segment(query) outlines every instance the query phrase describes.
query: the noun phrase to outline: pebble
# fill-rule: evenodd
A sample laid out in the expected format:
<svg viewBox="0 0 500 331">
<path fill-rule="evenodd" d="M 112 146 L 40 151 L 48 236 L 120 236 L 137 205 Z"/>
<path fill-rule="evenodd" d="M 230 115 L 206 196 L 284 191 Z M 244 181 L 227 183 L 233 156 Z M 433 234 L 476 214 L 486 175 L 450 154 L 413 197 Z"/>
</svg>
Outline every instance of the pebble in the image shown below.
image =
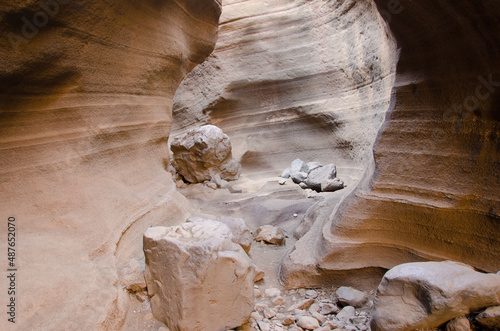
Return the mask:
<svg viewBox="0 0 500 331">
<path fill-rule="evenodd" d="M 355 308 L 351 306 L 346 306 L 336 315 L 337 319 L 347 321 L 351 318 L 355 316 Z"/>
<path fill-rule="evenodd" d="M 307 309 L 314 303 L 314 299 L 308 299 L 301 301 L 289 307 L 288 311 L 292 311 L 296 309 Z"/>
<path fill-rule="evenodd" d="M 263 319 L 263 317 L 259 312 L 255 311 L 250 314 L 250 317 L 257 321 L 262 321 Z"/>
<path fill-rule="evenodd" d="M 281 296 L 280 296 L 276 297 L 276 298 L 272 300 L 272 304 L 276 306 L 279 306 L 284 304 L 285 303 L 285 299 Z"/>
<path fill-rule="evenodd" d="M 305 297 L 308 298 L 312 298 L 314 299 L 318 297 L 318 292 L 314 290 L 307 290 L 305 293 Z"/>
<path fill-rule="evenodd" d="M 292 324 L 295 323 L 296 319 L 293 315 L 290 315 L 286 316 L 283 320 L 283 325 L 287 326 Z"/>
<path fill-rule="evenodd" d="M 303 329 L 308 330 L 312 330 L 316 329 L 320 327 L 318 320 L 312 317 L 306 316 L 302 316 L 298 318 L 297 325 Z"/>
<path fill-rule="evenodd" d="M 271 308 L 265 308 L 264 311 L 264 316 L 268 319 L 270 319 L 276 316 L 277 312 L 275 309 Z"/>
<path fill-rule="evenodd" d="M 322 323 L 326 322 L 327 318 L 323 315 L 317 312 L 314 312 L 310 315 L 316 319 L 317 319 L 320 324 L 324 324 Z"/>
<path fill-rule="evenodd" d="M 339 312 L 340 310 L 338 307 L 338 306 L 332 304 L 326 303 L 322 303 L 324 304 L 320 304 L 320 310 L 319 312 L 323 315 L 327 315 L 335 313 L 335 314 Z"/>
<path fill-rule="evenodd" d="M 265 296 L 270 298 L 273 297 L 277 297 L 281 295 L 281 291 L 279 289 L 275 288 L 269 288 L 265 290 Z"/>
</svg>

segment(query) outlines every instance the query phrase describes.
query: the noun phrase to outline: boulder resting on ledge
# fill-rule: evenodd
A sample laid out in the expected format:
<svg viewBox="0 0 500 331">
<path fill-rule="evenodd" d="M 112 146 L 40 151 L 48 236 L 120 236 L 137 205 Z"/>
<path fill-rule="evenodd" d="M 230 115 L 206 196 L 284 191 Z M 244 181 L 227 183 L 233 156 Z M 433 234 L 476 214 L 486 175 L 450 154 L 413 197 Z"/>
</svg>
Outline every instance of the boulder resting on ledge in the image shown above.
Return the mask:
<svg viewBox="0 0 500 331">
<path fill-rule="evenodd" d="M 184 179 L 191 183 L 198 183 L 211 180 L 213 176 L 219 175 L 221 179 L 228 180 L 237 180 L 241 172 L 241 166 L 237 161 L 232 158 L 231 143 L 228 136 L 219 128 L 213 125 L 205 125 L 200 127 L 192 129 L 185 133 L 174 138 L 171 144 L 171 149 L 173 153 L 173 166 Z"/>
</svg>

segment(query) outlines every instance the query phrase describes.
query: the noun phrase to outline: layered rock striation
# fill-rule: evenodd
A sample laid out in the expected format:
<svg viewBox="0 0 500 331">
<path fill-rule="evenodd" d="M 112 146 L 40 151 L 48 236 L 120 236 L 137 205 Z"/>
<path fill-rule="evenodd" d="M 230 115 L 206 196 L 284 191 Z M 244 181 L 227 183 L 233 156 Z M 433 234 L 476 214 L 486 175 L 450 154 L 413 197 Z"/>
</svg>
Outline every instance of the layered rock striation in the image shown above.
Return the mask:
<svg viewBox="0 0 500 331">
<path fill-rule="evenodd" d="M 380 276 L 383 270 L 405 262 L 449 259 L 462 261 L 488 273 L 500 270 L 500 196 L 500 125 L 499 108 L 500 68 L 498 62 L 499 46 L 500 5 L 485 1 L 468 1 L 414 2 L 401 0 L 396 8 L 393 1 L 375 1 L 397 39 L 400 52 L 391 110 L 375 147 L 373 166 L 357 189 L 327 216 L 328 220 L 325 226 L 319 225 L 296 248 L 285 263 L 283 276 L 291 287 L 303 282 L 315 284 L 334 279 L 343 281 L 357 274 L 360 279 L 368 279 L 370 274 Z M 303 258 L 315 243 L 317 254 L 305 263 Z"/>
<path fill-rule="evenodd" d="M 21 272 L 18 312 L 20 329 L 58 330 L 62 329 L 115 330 L 120 328 L 125 318 L 128 298 L 121 287 L 117 270 L 124 260 L 142 257 L 141 237 L 146 228 L 155 224 L 169 225 L 180 222 L 188 216 L 186 199 L 178 194 L 166 168 L 168 157 L 166 144 L 171 124 L 171 109 L 174 92 L 186 73 L 205 59 L 214 48 L 221 5 L 212 0 L 142 1 L 75 1 L 49 0 L 4 2 L 0 4 L 0 200 L 1 218 L 15 217 L 19 239 L 18 267 Z M 1 226 L 1 235 L 6 238 L 6 227 Z"/>
<path fill-rule="evenodd" d="M 360 178 L 370 157 L 373 143 L 387 111 L 394 79 L 396 47 L 389 29 L 377 12 L 375 4 L 370 1 L 289 1 L 273 0 L 231 1 L 224 1 L 218 42 L 213 55 L 188 75 L 179 88 L 174 101 L 174 114 L 173 133 L 184 132 L 200 123 L 214 124 L 221 128 L 231 139 L 234 157 L 243 165 L 243 174 L 256 178 L 279 175 L 294 159 L 315 160 L 325 164 L 333 162 L 346 174 L 355 179 Z"/>
</svg>

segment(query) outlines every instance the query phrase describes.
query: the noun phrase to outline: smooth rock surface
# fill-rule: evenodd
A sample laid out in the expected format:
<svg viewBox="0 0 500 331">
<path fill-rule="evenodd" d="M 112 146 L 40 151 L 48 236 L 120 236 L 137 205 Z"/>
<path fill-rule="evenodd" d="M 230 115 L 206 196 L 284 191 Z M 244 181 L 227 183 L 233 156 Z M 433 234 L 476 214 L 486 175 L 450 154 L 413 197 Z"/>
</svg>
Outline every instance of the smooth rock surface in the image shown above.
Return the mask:
<svg viewBox="0 0 500 331">
<path fill-rule="evenodd" d="M 180 175 L 186 180 L 191 183 L 199 183 L 216 178 L 228 180 L 234 180 L 238 178 L 241 172 L 241 166 L 237 161 L 232 158 L 232 150 L 231 143 L 228 136 L 219 128 L 213 125 L 206 125 L 192 129 L 181 135 L 174 137 L 170 147 L 173 153 L 173 165 Z M 219 187 L 221 186 L 215 179 L 214 183 Z"/>
<path fill-rule="evenodd" d="M 413 330 L 421 328 L 434 328 L 453 319 L 483 308 L 500 304 L 500 275 L 479 273 L 471 267 L 457 262 L 446 261 L 444 262 L 432 262 L 410 263 L 397 266 L 386 273 L 377 291 L 372 310 L 371 327 L 373 331 L 382 330 Z"/>
<path fill-rule="evenodd" d="M 312 317 L 306 316 L 302 316 L 298 318 L 297 322 L 297 326 L 298 326 L 305 330 L 312 330 L 316 329 L 320 327 L 318 320 Z"/>
<path fill-rule="evenodd" d="M 237 328 L 247 320 L 254 307 L 254 294 L 253 290 L 254 266 L 240 245 L 236 244 L 228 225 L 215 221 L 208 220 L 182 224 L 172 227 L 156 227 L 148 229 L 144 235 L 144 251 L 146 258 L 146 269 L 145 274 L 153 315 L 173 330 L 219 330 Z"/>
<path fill-rule="evenodd" d="M 368 299 L 367 294 L 363 292 L 350 287 L 340 287 L 336 292 L 338 299 L 339 303 L 345 306 L 361 307 Z"/>
<path fill-rule="evenodd" d="M 315 169 L 309 172 L 307 178 L 305 182 L 307 186 L 314 190 L 318 191 L 322 191 L 322 182 L 327 180 L 334 179 L 337 173 L 336 170 L 336 166 L 333 164 L 329 164 L 324 166 L 315 168 Z"/>
</svg>

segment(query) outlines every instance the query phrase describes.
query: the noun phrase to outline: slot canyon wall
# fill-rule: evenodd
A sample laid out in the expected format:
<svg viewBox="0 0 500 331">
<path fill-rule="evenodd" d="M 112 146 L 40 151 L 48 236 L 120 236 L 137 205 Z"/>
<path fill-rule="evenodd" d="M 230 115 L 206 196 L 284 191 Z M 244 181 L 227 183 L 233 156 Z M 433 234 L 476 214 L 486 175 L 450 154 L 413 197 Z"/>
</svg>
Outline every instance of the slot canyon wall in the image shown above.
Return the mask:
<svg viewBox="0 0 500 331">
<path fill-rule="evenodd" d="M 384 13 L 401 49 L 393 96 L 393 108 L 374 150 L 374 172 L 366 177 L 355 191 L 329 215 L 326 224 L 320 223 L 296 245 L 296 250 L 284 261 L 283 276 L 289 287 L 304 282 L 313 284 L 349 278 L 366 279 L 398 264 L 415 261 L 451 259 L 464 262 L 484 271 L 495 272 L 500 269 L 500 102 L 499 34 L 500 4 L 484 1 L 401 1 L 399 10 L 393 14 L 387 13 L 390 1 L 377 1 L 380 11 Z M 316 255 L 306 263 L 301 262 L 315 244 Z"/>
<path fill-rule="evenodd" d="M 243 165 L 243 174 L 250 177 L 277 176 L 294 158 L 338 163 L 340 177 L 345 175 L 359 183 L 349 188 L 341 204 L 335 204 L 327 198 L 306 216 L 305 224 L 311 227 L 284 259 L 281 274 L 284 284 L 289 287 L 341 284 L 374 287 L 387 269 L 403 262 L 450 259 L 466 262 L 481 270 L 492 272 L 500 269 L 500 160 L 499 93 L 500 81 L 498 58 L 500 5 L 487 1 L 342 1 L 228 1 L 224 2 L 218 43 L 213 54 L 186 77 L 177 92 L 174 101 L 173 135 L 201 123 L 219 125 L 231 138 L 235 155 Z"/>
<path fill-rule="evenodd" d="M 350 1 L 260 0 L 238 1 L 224 1 L 218 41 L 214 52 L 204 63 L 188 74 L 176 93 L 174 100 L 174 119 L 172 135 L 183 132 L 191 127 L 206 123 L 217 125 L 232 139 L 233 155 L 242 163 L 244 175 L 256 178 L 279 175 L 297 157 L 310 161 L 336 164 L 341 176 L 359 180 L 372 153 L 373 143 L 389 106 L 396 61 L 396 45 L 388 28 L 378 13 L 375 4 L 370 1 Z"/>
<path fill-rule="evenodd" d="M 15 217 L 17 240 L 17 324 L 8 326 L 23 330 L 118 330 L 123 325 L 129 299 L 122 287 L 119 270 L 134 257 L 143 262 L 142 235 L 147 227 L 154 225 L 169 225 L 184 221 L 189 214 L 188 201 L 178 193 L 167 169 L 168 158 L 166 142 L 170 131 L 172 102 L 175 91 L 185 74 L 209 55 L 215 46 L 221 5 L 215 0 L 137 1 L 121 0 L 27 1 L 1 1 L 0 6 L 0 170 L 1 250 L 7 252 L 7 218 Z M 1 293 L 7 293 L 6 282 L 1 281 Z"/>
</svg>

